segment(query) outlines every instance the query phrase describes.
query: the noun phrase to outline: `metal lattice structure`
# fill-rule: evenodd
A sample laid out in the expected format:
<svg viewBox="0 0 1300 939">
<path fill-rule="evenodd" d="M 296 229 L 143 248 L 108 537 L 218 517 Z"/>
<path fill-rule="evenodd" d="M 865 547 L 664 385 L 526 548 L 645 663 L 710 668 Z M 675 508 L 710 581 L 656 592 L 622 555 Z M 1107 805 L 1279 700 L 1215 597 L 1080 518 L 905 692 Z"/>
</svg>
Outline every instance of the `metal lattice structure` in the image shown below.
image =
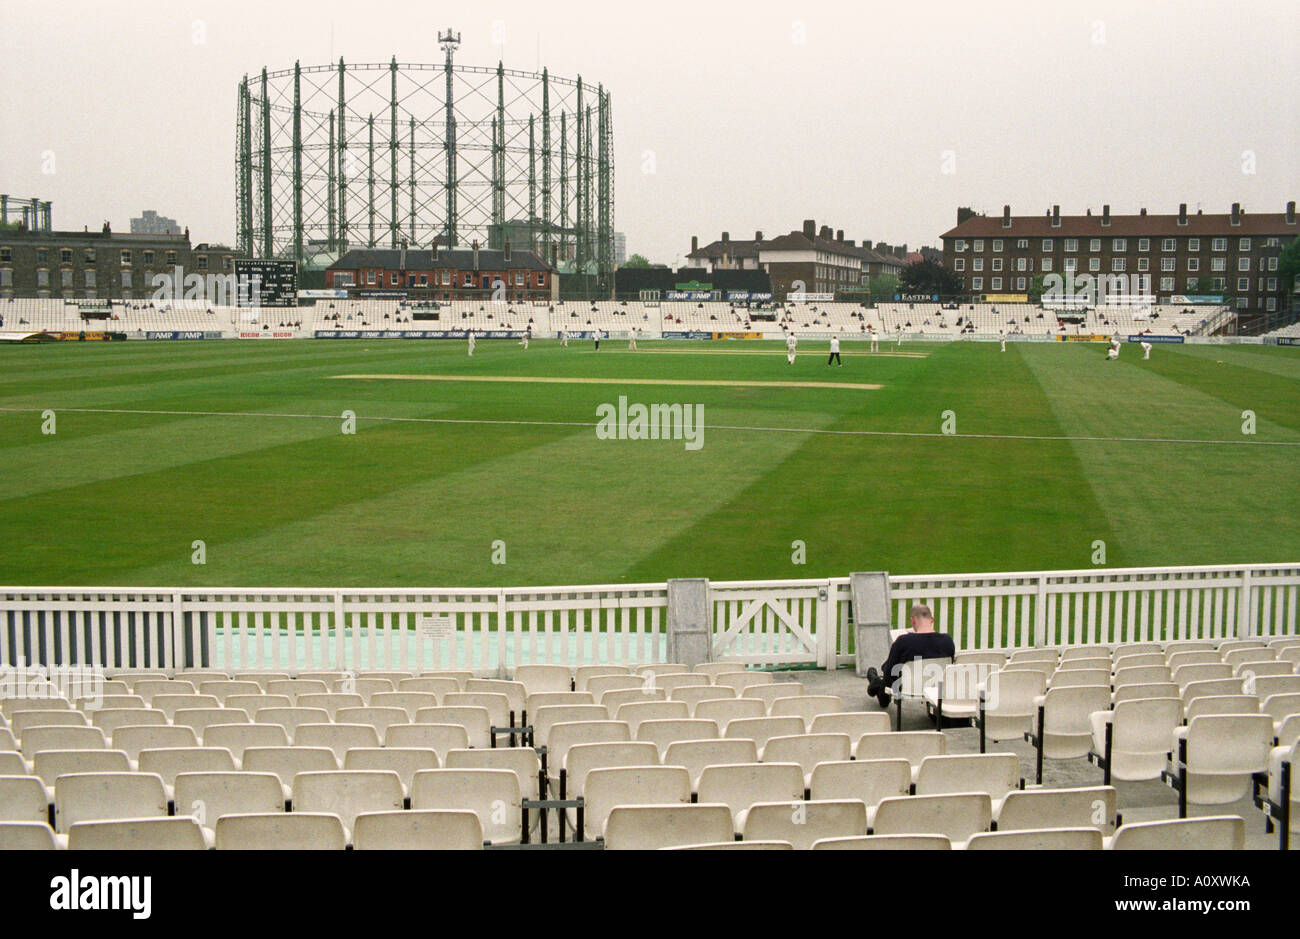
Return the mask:
<svg viewBox="0 0 1300 939">
<path fill-rule="evenodd" d="M 610 95 L 601 85 L 539 73 L 455 64 L 459 36 L 449 31 L 439 37 L 446 58 L 439 64 L 348 64 L 301 67 L 246 76 L 239 84 L 236 140 L 238 249 L 248 257 L 296 259 L 340 255 L 351 248 L 428 247 L 505 246 L 530 250 L 595 295 L 609 293 L 613 284 L 613 149 Z"/>
</svg>

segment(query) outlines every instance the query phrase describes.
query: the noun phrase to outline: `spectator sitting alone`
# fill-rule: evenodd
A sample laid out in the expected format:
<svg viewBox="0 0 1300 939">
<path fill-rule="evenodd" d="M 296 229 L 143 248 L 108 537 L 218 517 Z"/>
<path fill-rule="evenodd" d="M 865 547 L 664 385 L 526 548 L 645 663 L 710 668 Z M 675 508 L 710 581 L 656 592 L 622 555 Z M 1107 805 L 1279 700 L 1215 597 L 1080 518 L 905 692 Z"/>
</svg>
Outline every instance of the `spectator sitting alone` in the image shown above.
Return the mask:
<svg viewBox="0 0 1300 939">
<path fill-rule="evenodd" d="M 891 686 L 887 681 L 897 680 L 904 664 L 916 659 L 951 658 L 955 656 L 955 646 L 951 636 L 935 632 L 933 616 L 928 606 L 920 604 L 910 607 L 909 620 L 912 631 L 899 637 L 892 643 L 888 657 L 879 673 L 874 667 L 867 670 L 868 694 L 877 698 L 882 708 L 888 708 L 891 702 Z"/>
</svg>

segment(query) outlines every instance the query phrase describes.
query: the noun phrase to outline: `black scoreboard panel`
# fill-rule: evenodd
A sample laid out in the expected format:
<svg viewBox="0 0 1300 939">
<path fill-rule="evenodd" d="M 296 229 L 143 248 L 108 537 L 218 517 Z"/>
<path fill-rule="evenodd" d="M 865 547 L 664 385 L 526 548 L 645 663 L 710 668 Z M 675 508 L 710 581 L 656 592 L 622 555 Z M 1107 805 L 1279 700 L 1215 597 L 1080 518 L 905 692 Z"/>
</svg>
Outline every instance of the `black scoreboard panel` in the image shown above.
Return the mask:
<svg viewBox="0 0 1300 939">
<path fill-rule="evenodd" d="M 296 263 L 292 261 L 248 259 L 236 259 L 234 263 L 237 286 L 238 305 L 243 306 L 292 307 L 297 305 L 297 276 Z"/>
</svg>

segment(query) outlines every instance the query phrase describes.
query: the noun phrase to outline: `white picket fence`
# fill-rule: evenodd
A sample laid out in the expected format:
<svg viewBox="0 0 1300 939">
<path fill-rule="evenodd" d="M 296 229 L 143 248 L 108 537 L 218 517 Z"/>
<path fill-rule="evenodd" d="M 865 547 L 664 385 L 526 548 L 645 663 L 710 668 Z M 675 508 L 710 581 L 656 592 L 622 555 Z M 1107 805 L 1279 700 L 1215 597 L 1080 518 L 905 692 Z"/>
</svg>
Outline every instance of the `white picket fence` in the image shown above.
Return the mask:
<svg viewBox="0 0 1300 939">
<path fill-rule="evenodd" d="M 431 590 L 425 589 L 299 589 L 38 588 L 0 587 L 0 664 L 97 665 L 109 667 L 318 668 L 461 668 L 487 675 L 501 674 L 523 663 L 664 662 L 667 652 L 667 583 L 576 587 Z M 962 650 L 1242 636 L 1296 634 L 1300 564 L 907 576 L 890 576 L 895 627 L 904 629 L 911 604 L 925 602 L 934 610 L 937 628 L 952 635 Z M 854 661 L 849 578 L 710 583 L 714 659 L 759 666 L 802 665 L 831 668 Z"/>
</svg>

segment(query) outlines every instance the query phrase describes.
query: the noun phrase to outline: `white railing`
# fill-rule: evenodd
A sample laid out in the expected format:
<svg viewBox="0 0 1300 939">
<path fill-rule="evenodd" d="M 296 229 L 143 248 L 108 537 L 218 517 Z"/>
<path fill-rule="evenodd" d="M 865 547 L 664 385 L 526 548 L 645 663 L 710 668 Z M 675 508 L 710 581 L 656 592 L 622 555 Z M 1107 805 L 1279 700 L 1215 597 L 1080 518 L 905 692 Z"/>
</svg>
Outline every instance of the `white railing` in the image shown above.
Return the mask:
<svg viewBox="0 0 1300 939">
<path fill-rule="evenodd" d="M 462 589 L 338 589 L 0 588 L 0 664 L 101 665 L 106 667 L 351 668 L 470 669 L 480 674 L 502 674 L 523 663 L 664 662 L 668 649 L 667 583 L 573 587 Z M 961 649 L 975 649 L 1297 634 L 1300 564 L 902 576 L 890 577 L 894 627 L 905 628 L 908 608 L 916 602 L 930 605 L 939 630 L 951 634 Z M 805 665 L 830 668 L 853 662 L 853 626 L 849 578 L 710 583 L 714 659 L 757 665 Z"/>
</svg>

